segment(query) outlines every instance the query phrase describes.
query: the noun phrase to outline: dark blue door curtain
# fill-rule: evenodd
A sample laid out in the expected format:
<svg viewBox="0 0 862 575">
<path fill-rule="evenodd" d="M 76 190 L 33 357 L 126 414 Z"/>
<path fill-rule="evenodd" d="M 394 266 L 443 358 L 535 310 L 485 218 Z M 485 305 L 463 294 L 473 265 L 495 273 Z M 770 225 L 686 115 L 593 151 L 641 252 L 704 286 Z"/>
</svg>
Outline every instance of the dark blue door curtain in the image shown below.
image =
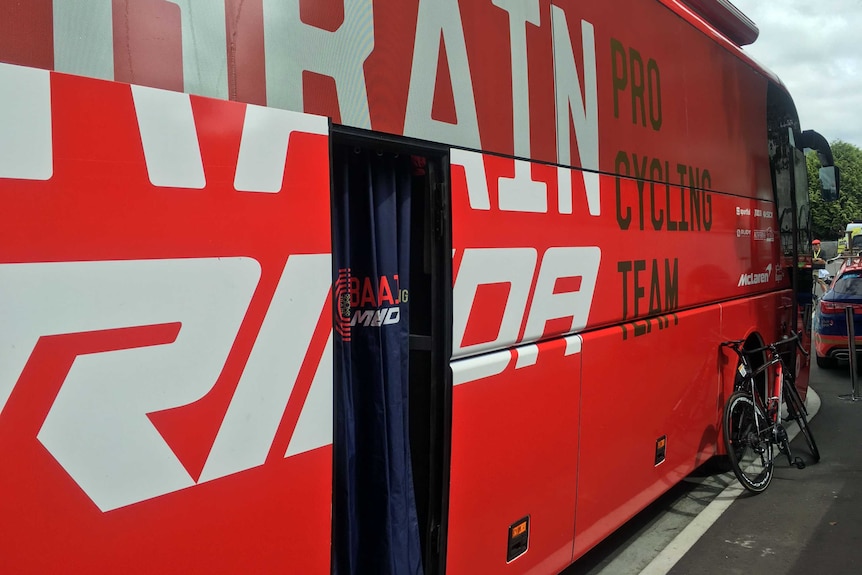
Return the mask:
<svg viewBox="0 0 862 575">
<path fill-rule="evenodd" d="M 409 284 L 411 156 L 336 146 L 333 165 L 334 258 L 338 276 L 334 287 L 335 331 L 335 403 L 334 466 L 335 474 L 333 570 L 337 575 L 422 575 L 422 561 L 410 456 L 408 414 L 409 338 Z"/>
</svg>

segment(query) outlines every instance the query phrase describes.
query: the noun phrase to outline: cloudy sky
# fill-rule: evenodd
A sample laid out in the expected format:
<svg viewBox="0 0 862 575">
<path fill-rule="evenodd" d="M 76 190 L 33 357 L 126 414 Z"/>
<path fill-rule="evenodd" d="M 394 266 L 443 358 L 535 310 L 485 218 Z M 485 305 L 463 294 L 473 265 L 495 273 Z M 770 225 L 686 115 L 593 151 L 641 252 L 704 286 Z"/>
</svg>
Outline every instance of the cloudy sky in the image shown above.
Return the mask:
<svg viewBox="0 0 862 575">
<path fill-rule="evenodd" d="M 788 88 L 795 101 L 803 129 L 817 129 L 829 142 L 840 139 L 862 148 L 862 0 L 731 0 L 734 4 L 756 23 L 760 31 L 759 39 L 752 45 L 744 48 L 752 57 L 778 75 Z"/>
</svg>

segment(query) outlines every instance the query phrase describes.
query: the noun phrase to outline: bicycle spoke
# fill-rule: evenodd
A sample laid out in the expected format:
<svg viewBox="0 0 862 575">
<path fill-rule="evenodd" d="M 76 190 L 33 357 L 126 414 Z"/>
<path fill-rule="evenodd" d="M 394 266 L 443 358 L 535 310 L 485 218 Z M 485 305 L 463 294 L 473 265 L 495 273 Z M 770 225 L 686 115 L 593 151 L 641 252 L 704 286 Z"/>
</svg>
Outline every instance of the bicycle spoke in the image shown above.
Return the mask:
<svg viewBox="0 0 862 575">
<path fill-rule="evenodd" d="M 737 392 L 732 395 L 725 408 L 723 427 L 726 445 L 734 473 L 745 488 L 755 493 L 764 491 L 771 480 L 773 473 L 773 444 L 769 435 L 771 431 L 765 416 L 748 395 L 742 392 Z"/>
</svg>

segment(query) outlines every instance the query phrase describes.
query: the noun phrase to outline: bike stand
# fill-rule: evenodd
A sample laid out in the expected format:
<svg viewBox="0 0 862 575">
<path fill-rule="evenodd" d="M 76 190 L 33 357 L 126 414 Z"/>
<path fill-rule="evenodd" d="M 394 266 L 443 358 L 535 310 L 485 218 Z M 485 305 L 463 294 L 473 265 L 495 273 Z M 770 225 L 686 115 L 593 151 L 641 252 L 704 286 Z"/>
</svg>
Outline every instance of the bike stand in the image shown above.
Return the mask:
<svg viewBox="0 0 862 575">
<path fill-rule="evenodd" d="M 862 401 L 862 397 L 856 396 L 856 388 L 857 364 L 854 321 L 854 312 L 852 307 L 848 306 L 845 309 L 845 317 L 847 324 L 849 361 L 851 384 L 851 393 L 838 395 L 839 399 L 852 402 Z"/>
</svg>

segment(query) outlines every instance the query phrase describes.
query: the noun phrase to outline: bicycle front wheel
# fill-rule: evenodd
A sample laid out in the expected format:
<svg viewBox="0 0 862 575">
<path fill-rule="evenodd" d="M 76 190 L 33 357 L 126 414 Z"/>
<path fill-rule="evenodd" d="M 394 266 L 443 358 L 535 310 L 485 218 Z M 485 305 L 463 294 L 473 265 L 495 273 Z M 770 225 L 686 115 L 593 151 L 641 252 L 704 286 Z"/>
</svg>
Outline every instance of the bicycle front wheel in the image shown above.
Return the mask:
<svg viewBox="0 0 862 575">
<path fill-rule="evenodd" d="M 816 444 L 809 426 L 806 411 L 798 392 L 792 382 L 786 380 L 784 392 L 786 405 L 788 413 L 788 418 L 796 421 L 804 437 L 814 462 L 819 462 L 820 458 L 819 450 Z"/>
<path fill-rule="evenodd" d="M 754 493 L 761 493 L 768 487 L 773 475 L 773 454 L 772 427 L 763 412 L 748 394 L 738 391 L 733 393 L 725 406 L 723 421 L 724 440 L 734 474 L 747 490 Z"/>
</svg>

